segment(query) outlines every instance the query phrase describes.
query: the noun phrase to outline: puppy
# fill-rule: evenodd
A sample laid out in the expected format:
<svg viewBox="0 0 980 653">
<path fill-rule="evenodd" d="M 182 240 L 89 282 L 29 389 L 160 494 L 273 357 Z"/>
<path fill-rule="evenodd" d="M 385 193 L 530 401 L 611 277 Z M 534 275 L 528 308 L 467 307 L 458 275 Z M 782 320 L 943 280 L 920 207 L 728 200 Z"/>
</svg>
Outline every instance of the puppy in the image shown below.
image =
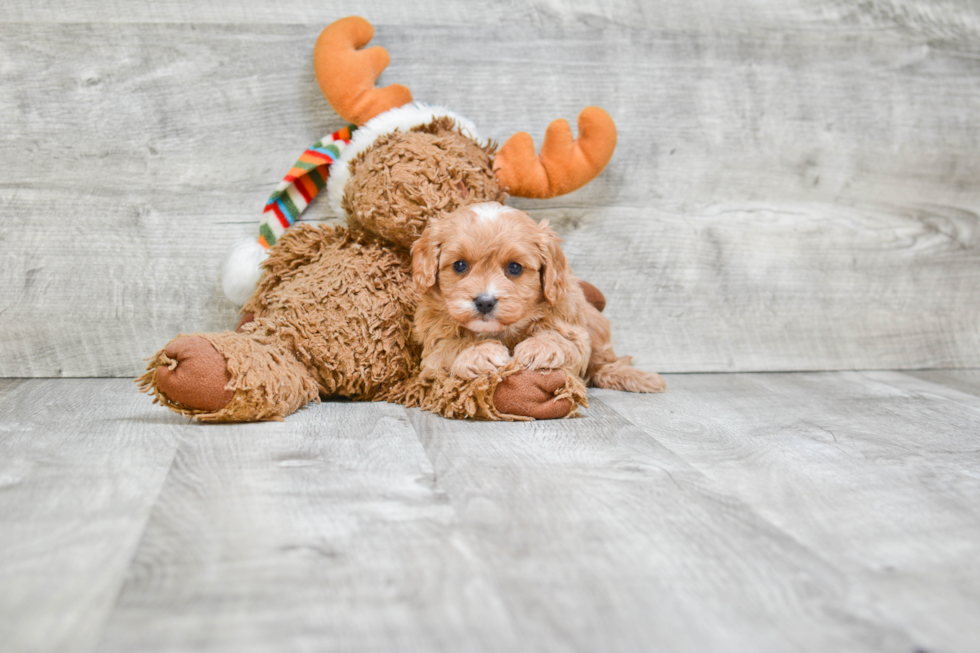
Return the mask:
<svg viewBox="0 0 980 653">
<path fill-rule="evenodd" d="M 423 347 L 421 376 L 425 380 L 448 374 L 471 380 L 514 362 L 529 370 L 563 370 L 582 378 L 591 386 L 636 392 L 662 392 L 667 386 L 659 375 L 630 368 L 630 357 L 617 358 L 610 341 L 610 321 L 588 302 L 559 245 L 561 241 L 545 220 L 539 225 L 521 211 L 493 202 L 470 205 L 432 221 L 412 247 L 414 281 L 421 296 L 414 323 L 415 337 Z"/>
</svg>

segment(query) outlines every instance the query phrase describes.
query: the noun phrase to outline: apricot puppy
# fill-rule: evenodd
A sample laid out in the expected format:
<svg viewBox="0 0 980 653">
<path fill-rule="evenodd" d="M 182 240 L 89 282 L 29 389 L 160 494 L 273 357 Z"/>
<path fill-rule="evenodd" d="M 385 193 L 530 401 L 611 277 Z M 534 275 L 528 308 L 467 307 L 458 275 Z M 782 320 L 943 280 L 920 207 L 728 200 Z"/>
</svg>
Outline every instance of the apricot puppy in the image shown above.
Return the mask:
<svg viewBox="0 0 980 653">
<path fill-rule="evenodd" d="M 467 206 L 443 217 L 432 219 L 413 247 L 413 278 L 421 297 L 414 324 L 414 334 L 423 347 L 421 376 L 424 380 L 447 374 L 470 380 L 514 362 L 529 370 L 562 370 L 583 378 L 590 386 L 636 392 L 663 392 L 667 387 L 661 376 L 630 367 L 630 357 L 617 357 L 610 342 L 610 321 L 588 302 L 560 247 L 560 239 L 544 220 L 538 225 L 526 213 L 494 202 Z"/>
</svg>

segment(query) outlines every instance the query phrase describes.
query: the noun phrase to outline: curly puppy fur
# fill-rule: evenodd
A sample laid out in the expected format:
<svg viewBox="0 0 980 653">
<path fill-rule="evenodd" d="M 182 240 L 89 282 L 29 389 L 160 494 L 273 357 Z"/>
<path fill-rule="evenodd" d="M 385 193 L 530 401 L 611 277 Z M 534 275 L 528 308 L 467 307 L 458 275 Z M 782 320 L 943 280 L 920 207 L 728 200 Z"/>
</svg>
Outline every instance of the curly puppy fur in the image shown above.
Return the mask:
<svg viewBox="0 0 980 653">
<path fill-rule="evenodd" d="M 636 392 L 662 392 L 666 386 L 661 376 L 632 368 L 628 357 L 617 357 L 611 345 L 609 320 L 587 301 L 583 290 L 569 268 L 558 237 L 545 221 L 538 225 L 527 214 L 495 202 L 466 206 L 450 215 L 432 220 L 413 246 L 413 277 L 421 298 L 415 314 L 414 335 L 422 347 L 421 380 L 436 379 L 447 375 L 461 379 L 474 379 L 516 366 L 529 371 L 561 369 L 597 387 Z"/>
</svg>

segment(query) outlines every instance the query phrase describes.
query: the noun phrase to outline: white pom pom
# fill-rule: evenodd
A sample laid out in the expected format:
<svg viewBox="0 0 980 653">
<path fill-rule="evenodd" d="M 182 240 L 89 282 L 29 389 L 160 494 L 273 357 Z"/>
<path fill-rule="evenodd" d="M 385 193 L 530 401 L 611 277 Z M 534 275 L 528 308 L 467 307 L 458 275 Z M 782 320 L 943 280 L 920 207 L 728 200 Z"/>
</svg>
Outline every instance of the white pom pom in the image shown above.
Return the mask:
<svg viewBox="0 0 980 653">
<path fill-rule="evenodd" d="M 232 301 L 239 305 L 243 305 L 250 297 L 256 287 L 261 275 L 260 265 L 267 256 L 267 252 L 255 238 L 246 238 L 235 243 L 229 251 L 222 268 L 222 285 L 225 295 Z"/>
</svg>

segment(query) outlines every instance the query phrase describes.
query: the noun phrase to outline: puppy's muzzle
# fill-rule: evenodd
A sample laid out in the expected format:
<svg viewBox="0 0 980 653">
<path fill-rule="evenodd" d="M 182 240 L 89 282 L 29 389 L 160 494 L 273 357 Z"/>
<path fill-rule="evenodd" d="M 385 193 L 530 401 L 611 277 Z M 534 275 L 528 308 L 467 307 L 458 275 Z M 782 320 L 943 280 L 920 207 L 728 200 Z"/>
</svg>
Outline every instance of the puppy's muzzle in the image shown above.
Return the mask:
<svg viewBox="0 0 980 653">
<path fill-rule="evenodd" d="M 489 316 L 493 311 L 497 303 L 497 298 L 493 297 L 488 294 L 482 294 L 473 299 L 473 303 L 478 312 L 483 316 Z"/>
</svg>

